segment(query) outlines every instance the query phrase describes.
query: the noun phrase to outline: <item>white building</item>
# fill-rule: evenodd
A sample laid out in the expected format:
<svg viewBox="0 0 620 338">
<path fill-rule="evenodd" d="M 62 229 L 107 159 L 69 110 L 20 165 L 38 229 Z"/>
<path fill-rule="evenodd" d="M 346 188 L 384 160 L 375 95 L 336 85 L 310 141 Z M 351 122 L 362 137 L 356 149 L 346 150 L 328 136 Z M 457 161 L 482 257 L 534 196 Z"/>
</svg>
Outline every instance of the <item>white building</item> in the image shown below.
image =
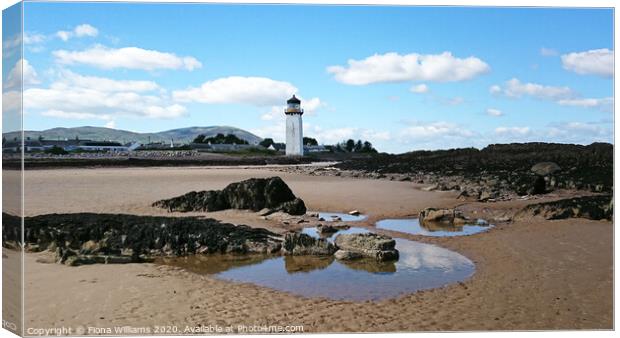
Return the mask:
<svg viewBox="0 0 620 338">
<path fill-rule="evenodd" d="M 287 108 L 285 109 L 286 119 L 286 156 L 303 156 L 304 152 L 303 143 L 303 129 L 302 120 L 303 110 L 300 105 L 301 101 L 293 95 L 294 96 L 287 101 Z"/>
</svg>

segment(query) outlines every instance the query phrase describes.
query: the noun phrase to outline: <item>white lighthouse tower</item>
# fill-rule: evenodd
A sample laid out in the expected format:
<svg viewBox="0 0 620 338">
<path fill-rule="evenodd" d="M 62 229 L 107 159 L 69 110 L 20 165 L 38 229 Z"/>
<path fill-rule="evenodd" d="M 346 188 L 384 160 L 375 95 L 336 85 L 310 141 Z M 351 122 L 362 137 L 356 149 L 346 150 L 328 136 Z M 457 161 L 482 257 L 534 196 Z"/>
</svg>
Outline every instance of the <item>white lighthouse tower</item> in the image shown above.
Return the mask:
<svg viewBox="0 0 620 338">
<path fill-rule="evenodd" d="M 303 130 L 302 121 L 303 109 L 301 109 L 301 101 L 293 95 L 294 96 L 287 101 L 287 108 L 285 109 L 286 119 L 286 156 L 303 156 Z"/>
</svg>

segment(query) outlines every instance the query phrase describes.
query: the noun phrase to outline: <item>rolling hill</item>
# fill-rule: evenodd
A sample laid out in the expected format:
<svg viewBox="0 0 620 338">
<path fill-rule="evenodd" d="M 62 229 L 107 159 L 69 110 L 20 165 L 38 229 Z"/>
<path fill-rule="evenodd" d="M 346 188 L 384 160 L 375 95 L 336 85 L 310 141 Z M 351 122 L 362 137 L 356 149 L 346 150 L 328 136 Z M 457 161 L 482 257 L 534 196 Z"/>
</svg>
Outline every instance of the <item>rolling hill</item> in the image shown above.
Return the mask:
<svg viewBox="0 0 620 338">
<path fill-rule="evenodd" d="M 56 128 L 40 131 L 25 131 L 25 137 L 29 137 L 32 139 L 37 139 L 41 136 L 45 139 L 57 140 L 58 139 L 74 139 L 77 137 L 81 139 L 98 140 L 107 140 L 118 141 L 123 143 L 136 141 L 141 143 L 156 142 L 168 142 L 172 139 L 175 143 L 180 142 L 190 142 L 197 136 L 202 134 L 208 137 L 212 137 L 219 133 L 226 134 L 232 134 L 253 144 L 260 142 L 262 138 L 247 131 L 238 128 L 226 126 L 190 127 L 170 130 L 154 133 L 139 133 L 123 130 L 100 127 L 84 126 L 85 127 L 63 128 Z M 19 137 L 19 132 L 3 133 L 3 137 L 9 140 Z"/>
</svg>

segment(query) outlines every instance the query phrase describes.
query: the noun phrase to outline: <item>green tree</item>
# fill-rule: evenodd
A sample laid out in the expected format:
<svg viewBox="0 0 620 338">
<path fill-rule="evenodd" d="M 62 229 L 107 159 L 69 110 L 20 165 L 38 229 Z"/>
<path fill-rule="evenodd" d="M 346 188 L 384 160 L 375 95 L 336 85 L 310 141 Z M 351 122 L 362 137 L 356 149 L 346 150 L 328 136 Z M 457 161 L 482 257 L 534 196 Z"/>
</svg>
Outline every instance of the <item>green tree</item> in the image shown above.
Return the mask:
<svg viewBox="0 0 620 338">
<path fill-rule="evenodd" d="M 352 152 L 354 150 L 355 146 L 355 141 L 352 139 L 348 139 L 345 144 L 345 148 L 348 152 Z"/>
<path fill-rule="evenodd" d="M 203 134 L 199 135 L 193 140 L 193 143 L 204 143 L 205 135 L 201 135 Z"/>
<path fill-rule="evenodd" d="M 356 152 L 361 152 L 363 147 L 362 141 L 360 140 L 358 140 L 355 145 L 354 150 Z"/>
<path fill-rule="evenodd" d="M 272 138 L 265 138 L 258 144 L 266 148 L 269 148 L 274 142 Z"/>
<path fill-rule="evenodd" d="M 303 144 L 307 146 L 316 146 L 318 145 L 318 141 L 316 139 L 309 137 L 303 137 Z"/>
</svg>

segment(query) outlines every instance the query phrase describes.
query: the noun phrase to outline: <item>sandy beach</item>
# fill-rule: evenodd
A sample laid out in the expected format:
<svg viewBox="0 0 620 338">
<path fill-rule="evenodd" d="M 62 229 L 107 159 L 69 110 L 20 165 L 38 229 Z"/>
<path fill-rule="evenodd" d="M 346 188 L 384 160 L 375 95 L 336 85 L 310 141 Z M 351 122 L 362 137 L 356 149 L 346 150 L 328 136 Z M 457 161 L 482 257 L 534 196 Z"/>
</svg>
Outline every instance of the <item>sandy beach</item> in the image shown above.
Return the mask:
<svg viewBox="0 0 620 338">
<path fill-rule="evenodd" d="M 151 202 L 197 190 L 220 189 L 230 183 L 253 177 L 281 176 L 297 196 L 304 200 L 309 210 L 318 211 L 345 212 L 356 209 L 370 216 L 368 220 L 359 224 L 376 232 L 438 245 L 464 255 L 476 264 L 476 274 L 464 282 L 378 302 L 353 302 L 306 298 L 250 284 L 233 283 L 167 266 L 145 264 L 68 266 L 42 263 L 47 253 L 27 253 L 25 268 L 25 324 L 27 328 L 74 327 L 109 327 L 113 326 L 152 327 L 176 326 L 180 334 L 188 326 L 303 325 L 303 332 L 343 332 L 489 330 L 613 329 L 613 222 L 576 219 L 556 221 L 529 219 L 511 223 L 501 223 L 487 232 L 465 237 L 433 238 L 393 233 L 374 229 L 372 224 L 379 219 L 416 215 L 424 207 L 453 207 L 459 205 L 482 217 L 491 214 L 514 212 L 529 201 L 514 201 L 490 203 L 464 202 L 456 198 L 456 193 L 419 190 L 422 186 L 412 183 L 385 180 L 314 176 L 279 172 L 260 168 L 107 168 L 96 169 L 26 170 L 25 208 L 28 216 L 53 213 L 95 212 L 146 215 L 196 215 L 283 232 L 287 228 L 280 223 L 262 219 L 255 213 L 243 211 L 223 211 L 211 213 L 170 213 L 151 207 Z"/>
</svg>

